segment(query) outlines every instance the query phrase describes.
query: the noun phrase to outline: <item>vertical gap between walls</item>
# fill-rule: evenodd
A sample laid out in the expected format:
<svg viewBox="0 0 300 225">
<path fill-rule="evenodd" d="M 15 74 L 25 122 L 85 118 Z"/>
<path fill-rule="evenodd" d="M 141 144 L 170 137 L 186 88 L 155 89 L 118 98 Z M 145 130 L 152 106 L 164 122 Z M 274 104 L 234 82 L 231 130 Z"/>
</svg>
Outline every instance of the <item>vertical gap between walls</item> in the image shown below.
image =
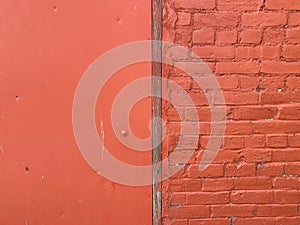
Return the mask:
<svg viewBox="0 0 300 225">
<path fill-rule="evenodd" d="M 162 156 L 162 149 L 161 145 L 162 137 L 162 125 L 160 120 L 153 120 L 153 118 L 161 118 L 162 114 L 162 72 L 162 65 L 161 61 L 162 57 L 162 46 L 160 41 L 162 40 L 162 31 L 163 5 L 162 0 L 151 0 L 151 15 L 152 35 L 151 39 L 153 40 L 152 45 L 152 79 L 152 89 L 152 99 L 151 103 L 152 115 L 152 183 L 152 225 L 161 225 L 162 209 L 161 183 L 162 169 L 160 164 Z M 155 42 L 156 39 L 159 42 Z"/>
</svg>

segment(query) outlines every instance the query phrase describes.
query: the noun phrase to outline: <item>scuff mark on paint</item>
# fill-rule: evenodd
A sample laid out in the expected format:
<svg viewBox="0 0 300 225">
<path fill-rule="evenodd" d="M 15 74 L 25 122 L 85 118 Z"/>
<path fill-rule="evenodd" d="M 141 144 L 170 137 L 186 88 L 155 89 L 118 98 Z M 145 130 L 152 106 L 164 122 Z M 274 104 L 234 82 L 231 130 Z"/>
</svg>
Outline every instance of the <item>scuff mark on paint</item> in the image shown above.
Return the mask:
<svg viewBox="0 0 300 225">
<path fill-rule="evenodd" d="M 105 135 L 103 121 L 101 118 L 100 125 L 100 132 L 101 148 L 101 158 L 103 161 L 104 155 L 104 143 Z"/>
<path fill-rule="evenodd" d="M 0 145 L 0 154 L 4 156 L 5 155 L 2 145 Z"/>
</svg>

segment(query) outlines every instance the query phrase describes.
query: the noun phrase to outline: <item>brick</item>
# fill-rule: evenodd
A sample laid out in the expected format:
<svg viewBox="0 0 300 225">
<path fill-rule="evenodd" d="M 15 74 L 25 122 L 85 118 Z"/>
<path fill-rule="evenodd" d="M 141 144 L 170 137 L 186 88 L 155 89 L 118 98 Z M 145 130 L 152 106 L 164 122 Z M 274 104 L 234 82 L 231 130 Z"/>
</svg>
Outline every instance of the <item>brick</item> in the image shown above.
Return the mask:
<svg viewBox="0 0 300 225">
<path fill-rule="evenodd" d="M 256 209 L 256 216 L 261 217 L 277 217 L 281 216 L 283 217 L 292 216 L 296 216 L 297 214 L 297 205 L 258 205 Z"/>
<path fill-rule="evenodd" d="M 242 75 L 239 76 L 240 80 L 240 88 L 243 89 L 255 89 L 260 86 L 260 82 L 261 78 L 260 77 L 246 76 L 240 76 Z"/>
<path fill-rule="evenodd" d="M 204 179 L 203 181 L 203 185 L 202 190 L 205 191 L 225 191 L 232 190 L 233 188 L 233 180 L 230 178 L 221 178 L 217 179 L 213 178 L 215 179 Z"/>
<path fill-rule="evenodd" d="M 286 32 L 286 38 L 287 42 L 288 42 L 292 44 L 299 44 L 300 42 L 300 29 L 288 29 Z"/>
<path fill-rule="evenodd" d="M 287 146 L 287 135 L 267 135 L 267 147 L 276 148 L 288 147 Z"/>
<path fill-rule="evenodd" d="M 196 73 L 202 75 L 210 75 L 214 69 L 214 63 L 204 62 L 186 62 L 182 61 L 180 62 L 176 62 L 175 61 L 174 66 L 177 70 L 181 70 L 185 72 L 186 73 L 190 73 L 194 74 Z"/>
<path fill-rule="evenodd" d="M 209 206 L 195 205 L 197 206 L 191 206 L 173 207 L 169 207 L 168 209 L 168 213 L 169 217 L 174 218 L 182 219 L 187 218 L 197 218 L 201 217 L 206 218 L 204 217 L 209 217 Z"/>
<path fill-rule="evenodd" d="M 230 75 L 222 75 L 216 74 L 215 78 L 216 78 L 218 82 L 218 86 L 223 90 L 235 90 L 238 88 L 239 80 L 238 76 L 229 74 Z M 204 77 L 199 77 L 197 78 L 197 82 L 195 81 L 193 82 L 192 87 L 195 90 L 199 89 L 202 90 L 199 85 L 200 84 L 204 86 L 204 88 L 209 89 L 215 89 L 213 82 L 211 82 L 211 78 L 206 77 L 202 76 Z"/>
<path fill-rule="evenodd" d="M 186 219 L 174 219 L 176 220 L 172 220 L 170 224 L 171 225 L 188 225 L 188 220 Z"/>
<path fill-rule="evenodd" d="M 222 218 L 214 219 L 216 218 L 212 218 L 210 219 L 193 219 L 189 220 L 189 225 L 228 225 L 230 223 L 230 219 L 228 218 Z"/>
<path fill-rule="evenodd" d="M 245 27 L 263 27 L 278 26 L 282 26 L 286 24 L 286 22 L 287 18 L 286 13 L 266 13 L 256 12 L 254 13 L 247 13 L 242 15 L 242 26 Z"/>
<path fill-rule="evenodd" d="M 240 60 L 247 59 L 260 59 L 264 58 L 263 46 L 257 46 L 255 47 L 238 47 L 236 50 L 236 59 Z"/>
<path fill-rule="evenodd" d="M 226 73 L 237 74 L 241 73 L 245 74 L 250 73 L 258 73 L 260 69 L 260 66 L 258 62 L 218 62 L 216 66 L 216 72 L 219 73 Z"/>
<path fill-rule="evenodd" d="M 300 106 L 289 106 L 291 107 L 287 106 L 289 107 L 282 107 L 280 110 L 279 119 L 294 120 L 299 120 L 300 118 Z"/>
<path fill-rule="evenodd" d="M 270 176 L 268 177 L 277 176 L 282 176 L 284 172 L 284 164 L 282 163 L 260 163 L 257 165 L 256 174 L 256 175 L 261 176 Z"/>
<path fill-rule="evenodd" d="M 300 147 L 300 134 L 295 134 L 293 135 L 289 135 L 288 138 L 288 143 L 290 147 Z"/>
<path fill-rule="evenodd" d="M 216 206 L 212 206 L 211 209 L 211 213 L 213 217 L 252 217 L 254 214 L 256 206 L 254 205 L 218 205 Z"/>
<path fill-rule="evenodd" d="M 254 176 L 255 174 L 255 167 L 256 167 L 254 163 L 235 163 L 231 164 L 227 164 L 225 168 L 225 176 L 228 177 L 237 177 L 250 176 Z"/>
<path fill-rule="evenodd" d="M 244 105 L 250 105 L 257 104 L 258 102 L 258 95 L 256 92 L 250 91 L 252 92 L 223 92 L 223 95 L 225 99 L 225 103 L 229 106 Z M 218 100 L 220 99 L 214 99 L 214 103 L 216 104 L 220 104 L 224 102 L 220 101 Z"/>
<path fill-rule="evenodd" d="M 300 76 L 290 76 L 287 78 L 286 85 L 287 87 L 292 90 L 299 89 L 300 87 Z"/>
<path fill-rule="evenodd" d="M 300 45 L 286 45 L 288 46 L 284 46 L 283 51 L 283 56 L 288 59 L 299 59 L 300 57 Z"/>
<path fill-rule="evenodd" d="M 296 203 L 294 204 L 299 204 L 300 200 L 300 192 L 296 190 L 279 190 L 274 192 L 274 203 L 285 204 L 291 204 Z"/>
<path fill-rule="evenodd" d="M 265 147 L 266 144 L 265 137 L 264 135 L 250 135 L 252 136 L 247 136 L 245 137 L 244 146 L 247 148 L 260 148 Z"/>
<path fill-rule="evenodd" d="M 255 120 L 268 119 L 272 119 L 276 116 L 277 112 L 277 108 L 273 107 L 241 107 L 237 108 L 232 108 L 231 111 L 231 118 L 235 120 Z"/>
<path fill-rule="evenodd" d="M 216 31 L 216 43 L 219 44 L 233 44 L 237 42 L 237 31 L 235 30 L 225 30 L 221 31 Z"/>
<path fill-rule="evenodd" d="M 191 20 L 191 16 L 190 13 L 179 13 L 181 12 L 177 13 L 177 18 L 176 25 L 190 25 Z"/>
<path fill-rule="evenodd" d="M 175 8 L 180 9 L 178 8 L 191 9 L 213 9 L 215 6 L 215 1 L 211 0 L 175 0 L 173 1 Z"/>
<path fill-rule="evenodd" d="M 184 173 L 184 167 L 175 165 L 168 165 L 165 171 L 162 172 L 164 173 L 163 176 L 173 177 L 171 178 L 173 179 L 178 179 L 182 177 L 183 177 Z"/>
<path fill-rule="evenodd" d="M 272 218 L 268 217 L 264 218 L 235 218 L 234 221 L 234 225 L 274 225 L 274 220 Z"/>
<path fill-rule="evenodd" d="M 277 91 L 277 93 L 279 89 L 283 89 L 285 86 L 285 77 L 281 76 L 275 76 L 277 77 L 272 76 L 274 77 L 262 77 L 261 81 L 262 87 L 264 90 L 265 91 Z"/>
<path fill-rule="evenodd" d="M 252 47 L 242 46 L 236 48 L 236 59 L 279 59 L 280 57 L 280 46 L 260 46 Z"/>
<path fill-rule="evenodd" d="M 173 104 L 175 102 L 177 106 L 178 107 L 183 106 L 181 107 L 194 106 L 208 106 L 207 98 L 206 97 L 204 93 L 200 92 L 191 92 L 188 94 L 185 93 L 183 94 L 175 92 L 171 92 L 170 95 L 170 100 Z M 189 96 L 193 101 L 194 102 L 187 102 L 187 97 Z"/>
<path fill-rule="evenodd" d="M 176 29 L 175 32 L 175 43 L 185 46 L 188 46 L 191 40 L 191 33 L 190 29 L 186 28 L 179 28 L 181 29 Z"/>
<path fill-rule="evenodd" d="M 184 108 L 178 108 L 176 109 L 172 108 L 168 108 L 167 113 L 169 122 L 170 121 L 181 121 L 179 114 L 184 115 Z"/>
<path fill-rule="evenodd" d="M 170 200 L 170 205 L 172 206 L 181 205 L 185 205 L 186 203 L 186 196 L 185 194 L 177 193 L 173 193 L 168 197 L 170 198 L 169 202 Z"/>
<path fill-rule="evenodd" d="M 276 189 L 290 189 L 299 190 L 300 188 L 300 178 L 298 177 L 276 177 L 273 182 Z"/>
<path fill-rule="evenodd" d="M 238 87 L 239 81 L 238 76 L 231 75 L 227 76 L 226 75 L 224 76 L 216 76 L 216 78 L 219 84 L 222 89 L 222 90 L 229 89 L 236 89 Z"/>
<path fill-rule="evenodd" d="M 226 136 L 225 138 L 224 136 L 224 140 L 223 147 L 225 149 L 239 149 L 243 148 L 244 139 L 243 136 Z"/>
<path fill-rule="evenodd" d="M 217 9 L 222 10 L 234 11 L 247 10 L 258 10 L 262 4 L 262 0 L 237 0 L 233 1 L 229 0 L 218 0 L 218 2 Z"/>
<path fill-rule="evenodd" d="M 182 147 L 179 145 L 178 144 L 177 149 L 180 149 L 180 150 L 176 150 L 171 152 L 169 155 L 168 159 L 169 165 L 175 165 L 189 163 L 194 163 L 194 151 L 192 150 L 181 150 L 189 147 L 185 147 L 191 145 L 188 143 L 187 145 Z"/>
<path fill-rule="evenodd" d="M 292 133 L 296 133 L 300 132 L 300 122 L 284 121 L 268 121 L 258 122 L 254 121 L 254 129 L 255 133 L 260 134 L 274 134 L 279 133 L 277 134 Z"/>
<path fill-rule="evenodd" d="M 220 164 L 216 164 L 208 165 L 210 166 L 203 171 L 199 171 L 199 165 L 195 164 L 193 165 L 191 165 L 187 170 L 188 177 L 194 178 L 205 177 L 222 177 L 224 174 L 224 166 Z"/>
<path fill-rule="evenodd" d="M 201 30 L 197 30 L 193 31 L 193 43 L 214 43 L 214 32 L 213 30 L 203 29 Z"/>
<path fill-rule="evenodd" d="M 250 190 L 252 191 L 235 191 L 231 193 L 230 199 L 232 203 L 243 204 L 259 204 L 272 203 L 273 201 L 273 191 L 264 191 L 258 190 L 260 191 L 254 191 Z"/>
<path fill-rule="evenodd" d="M 300 19 L 300 12 L 292 12 L 294 13 L 289 13 L 288 25 L 293 26 L 299 26 L 300 22 L 299 23 Z"/>
<path fill-rule="evenodd" d="M 261 59 L 279 59 L 280 57 L 280 46 L 263 46 L 262 55 Z"/>
<path fill-rule="evenodd" d="M 234 57 L 234 47 L 232 46 L 223 46 L 225 47 L 217 46 L 196 46 L 192 48 L 193 53 L 194 52 L 202 58 L 205 59 L 233 59 Z"/>
<path fill-rule="evenodd" d="M 245 121 L 246 122 L 238 121 L 228 121 L 227 124 L 226 130 L 226 134 L 231 135 L 240 135 L 249 134 L 253 133 L 253 124 L 251 122 Z"/>
<path fill-rule="evenodd" d="M 186 195 L 186 200 L 188 205 L 198 205 L 217 204 L 224 204 L 229 203 L 229 192 L 203 192 L 199 193 L 190 193 Z"/>
<path fill-rule="evenodd" d="M 181 192 L 185 192 L 200 191 L 202 187 L 202 183 L 201 180 L 187 179 L 178 179 L 174 180 L 170 180 L 169 185 L 169 190 L 172 191 Z"/>
<path fill-rule="evenodd" d="M 300 153 L 299 149 L 274 149 L 272 152 L 272 161 L 277 162 L 296 162 L 300 160 Z"/>
<path fill-rule="evenodd" d="M 267 0 L 265 5 L 266 9 L 275 10 L 299 10 L 300 6 L 300 2 L 297 0 Z"/>
<path fill-rule="evenodd" d="M 185 110 L 185 120 L 190 121 L 211 121 L 211 114 L 210 109 L 205 107 L 197 108 L 191 107 L 187 107 Z M 196 114 L 195 112 L 196 110 Z"/>
<path fill-rule="evenodd" d="M 231 163 L 240 160 L 241 156 L 241 151 L 233 150 L 220 150 L 217 155 L 215 159 L 214 158 L 214 163 Z"/>
<path fill-rule="evenodd" d="M 262 30 L 258 29 L 243 29 L 240 34 L 240 43 L 249 44 L 259 44 L 261 42 L 262 34 Z"/>
<path fill-rule="evenodd" d="M 270 178 L 264 177 L 241 177 L 233 179 L 234 183 L 234 188 L 237 190 L 262 190 L 271 189 L 272 187 L 272 183 Z"/>
<path fill-rule="evenodd" d="M 300 217 L 300 216 L 295 216 L 297 217 L 286 217 L 276 218 L 275 221 L 275 225 L 299 225 Z"/>
<path fill-rule="evenodd" d="M 260 162 L 270 162 L 272 159 L 272 154 L 271 150 L 266 150 L 268 149 L 263 150 L 259 149 L 243 149 L 242 154 L 244 161 L 249 163 Z"/>
<path fill-rule="evenodd" d="M 232 28 L 237 26 L 238 24 L 239 19 L 238 17 L 238 13 L 229 13 L 231 12 L 223 13 L 216 12 L 214 13 L 196 13 L 194 16 L 194 25 L 197 27 L 214 27 L 212 28 L 221 27 L 230 27 Z"/>
<path fill-rule="evenodd" d="M 269 28 L 264 31 L 263 39 L 263 43 L 272 44 L 279 44 L 284 42 L 285 36 L 285 32 L 284 30 Z"/>
<path fill-rule="evenodd" d="M 280 92 L 276 91 L 278 92 L 263 92 L 261 98 L 261 102 L 264 104 L 280 104 L 289 103 L 287 104 L 294 103 L 299 103 L 300 101 L 300 97 L 299 92 Z"/>
<path fill-rule="evenodd" d="M 256 46 L 258 47 L 237 47 L 236 50 L 236 59 L 257 59 L 261 58 L 262 54 L 262 47 L 260 46 Z"/>
<path fill-rule="evenodd" d="M 262 70 L 260 70 L 264 73 L 283 74 L 295 74 L 299 73 L 300 67 L 300 62 L 292 62 L 274 61 L 264 61 L 262 64 Z"/>
<path fill-rule="evenodd" d="M 300 174 L 300 162 L 297 162 L 293 163 L 289 163 L 285 165 L 284 170 L 285 174 L 290 175 L 295 175 L 299 176 Z"/>
</svg>

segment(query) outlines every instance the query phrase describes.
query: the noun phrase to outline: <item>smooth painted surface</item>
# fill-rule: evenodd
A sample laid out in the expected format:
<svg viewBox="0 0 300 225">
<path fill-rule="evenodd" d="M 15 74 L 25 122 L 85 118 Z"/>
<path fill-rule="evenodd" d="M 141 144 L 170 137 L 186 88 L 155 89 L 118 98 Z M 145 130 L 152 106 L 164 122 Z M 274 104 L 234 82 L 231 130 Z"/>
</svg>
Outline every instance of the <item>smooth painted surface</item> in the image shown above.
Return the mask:
<svg viewBox="0 0 300 225">
<path fill-rule="evenodd" d="M 96 174 L 86 163 L 77 148 L 72 129 L 72 103 L 77 84 L 87 67 L 99 56 L 108 50 L 121 44 L 137 40 L 149 39 L 151 34 L 151 22 L 150 1 L 131 0 L 121 1 L 88 0 L 58 1 L 10 1 L 0 0 L 0 148 L 0 224 L 11 225 L 21 224 L 46 225 L 66 224 L 79 225 L 93 225 L 97 224 L 110 225 L 151 225 L 151 187 L 128 187 L 113 183 Z M 106 138 L 105 143 L 116 157 L 133 164 L 151 164 L 151 154 L 131 151 L 116 141 L 112 131 L 109 119 L 111 102 L 120 88 L 138 77 L 151 75 L 149 64 L 124 69 L 114 76 L 104 89 L 99 99 L 95 115 L 97 126 L 103 121 Z M 148 125 L 151 115 L 149 100 L 144 100 L 132 110 L 131 123 L 138 136 L 143 137 L 149 135 Z"/>
</svg>

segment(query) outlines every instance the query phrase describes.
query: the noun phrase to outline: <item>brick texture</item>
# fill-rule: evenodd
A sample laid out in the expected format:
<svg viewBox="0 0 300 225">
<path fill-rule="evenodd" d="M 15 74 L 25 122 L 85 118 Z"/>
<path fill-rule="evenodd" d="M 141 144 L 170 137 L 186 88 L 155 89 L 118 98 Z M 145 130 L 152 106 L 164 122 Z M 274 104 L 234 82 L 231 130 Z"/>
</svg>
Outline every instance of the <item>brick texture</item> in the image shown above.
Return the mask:
<svg viewBox="0 0 300 225">
<path fill-rule="evenodd" d="M 213 162 L 203 171 L 199 171 L 199 164 L 210 139 L 212 114 L 209 103 L 221 104 L 222 100 L 211 94 L 208 86 L 201 87 L 188 75 L 172 66 L 163 66 L 163 76 L 176 82 L 186 91 L 185 95 L 167 90 L 171 98 L 183 100 L 188 95 L 195 102 L 187 106 L 181 105 L 177 108 L 168 103 L 163 103 L 163 116 L 166 122 L 166 136 L 163 143 L 163 157 L 169 156 L 176 147 L 180 136 L 187 136 L 184 143 L 179 146 L 178 152 L 169 158 L 170 167 L 176 166 L 174 160 L 185 165 L 181 171 L 163 182 L 163 224 L 178 225 L 300 225 L 300 217 L 300 83 L 300 0 L 165 0 L 163 35 L 165 41 L 174 42 L 187 48 L 199 56 L 207 65 L 215 76 L 223 93 L 226 105 L 226 129 L 221 148 Z M 195 126 L 196 121 L 200 122 L 199 140 L 193 148 L 190 142 L 191 134 L 196 133 Z M 195 59 L 190 55 L 182 55 L 174 59 L 174 65 L 184 65 L 184 61 Z M 179 159 L 187 151 L 195 151 L 189 160 Z M 185 69 L 191 72 L 195 71 L 198 63 L 194 62 Z M 180 121 L 185 123 L 185 128 L 181 131 Z M 179 113 L 184 116 L 179 118 Z"/>
</svg>

